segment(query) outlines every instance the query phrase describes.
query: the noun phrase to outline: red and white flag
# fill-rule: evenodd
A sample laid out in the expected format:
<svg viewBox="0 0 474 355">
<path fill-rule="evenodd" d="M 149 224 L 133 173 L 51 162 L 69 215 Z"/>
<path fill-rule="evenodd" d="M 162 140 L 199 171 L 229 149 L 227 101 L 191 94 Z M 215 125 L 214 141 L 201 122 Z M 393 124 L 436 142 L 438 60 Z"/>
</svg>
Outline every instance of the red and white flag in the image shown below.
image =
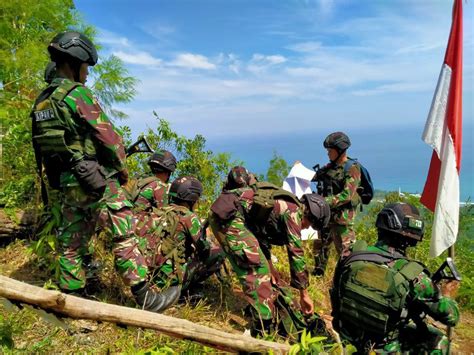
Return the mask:
<svg viewBox="0 0 474 355">
<path fill-rule="evenodd" d="M 453 8 L 453 20 L 447 48 L 439 79 L 423 134 L 422 139 L 433 148 L 433 152 L 428 175 L 420 201 L 429 209 L 434 212 L 434 217 L 430 252 L 430 256 L 437 256 L 455 243 L 458 234 L 460 193 L 459 175 L 461 162 L 462 128 L 462 44 L 463 40 L 462 17 L 462 0 L 455 0 Z"/>
</svg>

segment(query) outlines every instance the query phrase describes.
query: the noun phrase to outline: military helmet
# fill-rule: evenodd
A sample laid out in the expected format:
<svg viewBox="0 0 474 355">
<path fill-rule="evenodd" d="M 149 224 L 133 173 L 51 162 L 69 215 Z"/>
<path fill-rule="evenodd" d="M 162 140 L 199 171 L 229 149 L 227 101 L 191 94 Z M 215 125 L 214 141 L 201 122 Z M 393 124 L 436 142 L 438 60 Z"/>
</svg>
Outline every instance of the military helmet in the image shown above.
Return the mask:
<svg viewBox="0 0 474 355">
<path fill-rule="evenodd" d="M 328 225 L 331 214 L 329 206 L 323 197 L 315 193 L 306 194 L 301 197 L 301 201 L 306 204 L 309 209 L 309 218 L 311 222 L 313 227 L 317 229 L 322 229 Z"/>
<path fill-rule="evenodd" d="M 46 67 L 45 70 L 44 75 L 44 79 L 46 83 L 50 84 L 56 76 L 57 75 L 56 64 L 55 62 L 50 61 Z"/>
<path fill-rule="evenodd" d="M 341 132 L 334 132 L 330 134 L 329 134 L 324 141 L 323 145 L 325 149 L 331 148 L 335 148 L 338 152 L 342 152 L 346 150 L 351 146 L 351 142 L 349 138 L 345 133 Z"/>
<path fill-rule="evenodd" d="M 389 235 L 393 235 L 392 232 L 400 235 L 413 244 L 416 244 L 417 242 L 422 240 L 424 233 L 424 223 L 417 208 L 411 204 L 403 203 L 393 203 L 391 204 L 387 204 L 380 212 L 377 216 L 376 222 L 376 226 L 379 230 L 391 232 Z"/>
<path fill-rule="evenodd" d="M 245 167 L 241 166 L 234 166 L 230 171 L 227 178 L 227 185 L 230 187 L 235 188 L 244 187 L 248 185 L 249 179 L 249 173 L 248 171 Z"/>
<path fill-rule="evenodd" d="M 51 60 L 57 62 L 60 57 L 64 54 L 68 55 L 73 58 L 81 62 L 83 62 L 93 66 L 97 63 L 98 57 L 97 51 L 93 43 L 84 34 L 73 31 L 68 31 L 57 34 L 51 41 L 48 48 L 51 58 Z"/>
<path fill-rule="evenodd" d="M 174 155 L 170 152 L 166 150 L 156 150 L 152 155 L 148 161 L 148 165 L 155 171 L 163 171 L 174 172 L 176 168 L 177 161 Z"/>
<path fill-rule="evenodd" d="M 190 176 L 184 176 L 176 179 L 172 182 L 169 193 L 170 197 L 175 200 L 179 200 L 193 203 L 200 199 L 203 189 L 201 182 L 195 178 Z"/>
</svg>

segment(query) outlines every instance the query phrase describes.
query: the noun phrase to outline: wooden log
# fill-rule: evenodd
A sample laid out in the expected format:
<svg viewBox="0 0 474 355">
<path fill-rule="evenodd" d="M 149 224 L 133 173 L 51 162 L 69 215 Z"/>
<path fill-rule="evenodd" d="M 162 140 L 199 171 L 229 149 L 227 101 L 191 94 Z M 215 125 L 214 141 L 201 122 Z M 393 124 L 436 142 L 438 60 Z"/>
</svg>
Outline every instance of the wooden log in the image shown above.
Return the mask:
<svg viewBox="0 0 474 355">
<path fill-rule="evenodd" d="M 15 238 L 13 237 L 25 236 L 31 234 L 34 228 L 36 221 L 36 215 L 31 211 L 19 211 L 15 212 L 15 216 L 12 220 L 2 209 L 0 209 L 0 238 L 4 237 Z"/>
<path fill-rule="evenodd" d="M 137 309 L 88 300 L 78 297 L 64 294 L 58 291 L 48 290 L 34 286 L 0 275 L 0 297 L 38 306 L 46 310 L 51 310 L 73 318 L 78 318 L 109 322 L 145 328 L 153 329 L 170 336 L 193 341 L 225 351 L 255 352 L 264 353 L 271 351 L 278 354 L 284 354 L 289 352 L 291 345 L 259 340 L 249 336 L 228 333 L 190 322 L 186 320 Z"/>
</svg>

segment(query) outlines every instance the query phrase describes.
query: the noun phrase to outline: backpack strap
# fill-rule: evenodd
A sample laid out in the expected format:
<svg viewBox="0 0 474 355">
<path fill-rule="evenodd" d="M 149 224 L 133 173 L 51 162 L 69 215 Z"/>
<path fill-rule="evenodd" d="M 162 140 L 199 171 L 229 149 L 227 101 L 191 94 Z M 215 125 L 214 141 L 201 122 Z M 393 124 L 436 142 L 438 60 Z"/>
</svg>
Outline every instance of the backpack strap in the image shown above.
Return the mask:
<svg viewBox="0 0 474 355">
<path fill-rule="evenodd" d="M 156 176 L 152 175 L 151 176 L 143 177 L 145 178 L 140 178 L 137 183 L 137 186 L 139 190 L 140 190 L 147 185 L 152 182 L 159 180 Z"/>
<path fill-rule="evenodd" d="M 63 101 L 66 97 L 72 91 L 77 87 L 82 85 L 81 83 L 70 81 L 64 81 L 59 85 L 58 85 L 56 89 L 54 91 L 51 96 L 51 100 L 52 99 L 59 102 Z"/>
<path fill-rule="evenodd" d="M 355 158 L 348 158 L 344 165 L 344 173 L 347 174 L 352 166 L 355 164 L 359 164 L 358 160 Z"/>
</svg>

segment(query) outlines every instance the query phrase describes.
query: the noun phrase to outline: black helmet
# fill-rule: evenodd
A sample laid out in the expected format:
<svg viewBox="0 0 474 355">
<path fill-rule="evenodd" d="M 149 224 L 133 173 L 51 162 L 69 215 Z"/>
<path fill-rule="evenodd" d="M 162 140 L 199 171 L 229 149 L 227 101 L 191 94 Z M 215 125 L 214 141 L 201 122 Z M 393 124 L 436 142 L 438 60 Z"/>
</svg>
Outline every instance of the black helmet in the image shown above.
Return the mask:
<svg viewBox="0 0 474 355">
<path fill-rule="evenodd" d="M 175 179 L 172 183 L 170 189 L 169 194 L 172 200 L 178 200 L 195 203 L 199 199 L 203 190 L 201 182 L 195 178 L 190 176 L 186 176 Z"/>
<path fill-rule="evenodd" d="M 236 166 L 232 168 L 228 174 L 227 179 L 225 186 L 226 189 L 233 189 L 247 186 L 249 181 L 249 173 L 247 169 L 245 167 L 241 166 Z"/>
<path fill-rule="evenodd" d="M 416 244 L 417 242 L 422 240 L 424 232 L 424 223 L 417 208 L 411 204 L 403 203 L 393 203 L 385 206 L 377 216 L 376 223 L 378 230 L 392 232 L 388 234 L 396 233 L 404 237 L 409 244 Z"/>
<path fill-rule="evenodd" d="M 323 145 L 325 149 L 331 148 L 335 148 L 338 152 L 342 152 L 348 149 L 351 145 L 350 139 L 349 138 L 345 133 L 341 132 L 336 132 L 329 134 L 324 141 Z"/>
<path fill-rule="evenodd" d="M 329 222 L 331 214 L 329 206 L 323 197 L 315 193 L 306 194 L 301 197 L 301 201 L 306 204 L 307 207 L 309 207 L 309 218 L 312 223 L 312 226 L 317 229 L 321 229 L 327 226 Z"/>
<path fill-rule="evenodd" d="M 148 164 L 153 172 L 162 171 L 167 171 L 172 173 L 176 170 L 177 161 L 174 155 L 170 152 L 166 150 L 156 150 L 153 154 L 148 161 Z"/>
<path fill-rule="evenodd" d="M 51 60 L 57 62 L 60 57 L 64 54 L 76 59 L 81 62 L 87 63 L 91 66 L 93 66 L 97 63 L 98 57 L 97 51 L 93 43 L 82 33 L 70 31 L 60 33 L 54 37 L 48 47 L 51 58 Z"/>
<path fill-rule="evenodd" d="M 44 75 L 44 79 L 46 83 L 50 84 L 56 76 L 57 74 L 56 67 L 56 63 L 51 61 L 50 61 L 46 67 L 45 70 Z"/>
</svg>

